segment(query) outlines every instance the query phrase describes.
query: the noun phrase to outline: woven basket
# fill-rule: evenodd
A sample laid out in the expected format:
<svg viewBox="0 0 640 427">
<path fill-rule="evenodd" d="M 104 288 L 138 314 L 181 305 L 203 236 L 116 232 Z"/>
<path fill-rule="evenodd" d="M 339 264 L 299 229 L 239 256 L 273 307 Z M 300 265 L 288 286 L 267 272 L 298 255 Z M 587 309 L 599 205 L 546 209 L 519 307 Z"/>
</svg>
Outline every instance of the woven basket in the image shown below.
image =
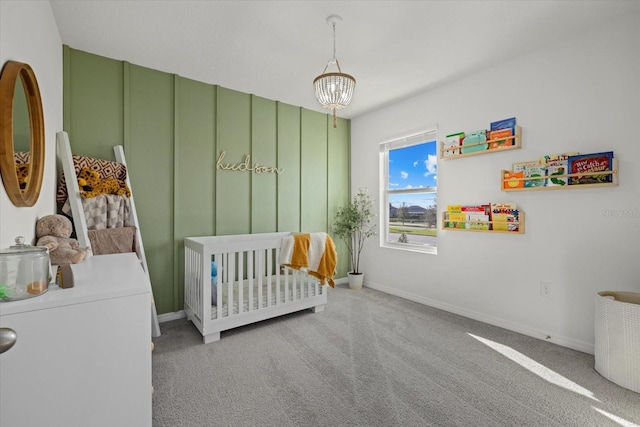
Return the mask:
<svg viewBox="0 0 640 427">
<path fill-rule="evenodd" d="M 595 370 L 609 380 L 627 389 L 640 393 L 640 293 L 604 291 L 598 293 L 596 297 L 595 320 Z"/>
</svg>

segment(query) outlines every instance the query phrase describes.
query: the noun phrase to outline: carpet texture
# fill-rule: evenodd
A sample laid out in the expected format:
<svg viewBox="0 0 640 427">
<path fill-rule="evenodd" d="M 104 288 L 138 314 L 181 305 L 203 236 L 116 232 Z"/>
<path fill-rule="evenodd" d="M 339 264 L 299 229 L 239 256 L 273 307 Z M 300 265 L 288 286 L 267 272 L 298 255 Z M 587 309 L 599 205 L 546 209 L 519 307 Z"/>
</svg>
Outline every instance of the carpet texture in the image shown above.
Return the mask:
<svg viewBox="0 0 640 427">
<path fill-rule="evenodd" d="M 594 357 L 589 355 L 369 289 L 354 291 L 338 284 L 328 295 L 329 302 L 323 312 L 304 311 L 224 332 L 219 342 L 205 345 L 196 328 L 185 319 L 162 323 L 162 336 L 154 339 L 153 366 L 153 427 L 228 426 L 546 426 L 640 426 L 640 395 L 609 382 L 594 370 Z"/>
</svg>

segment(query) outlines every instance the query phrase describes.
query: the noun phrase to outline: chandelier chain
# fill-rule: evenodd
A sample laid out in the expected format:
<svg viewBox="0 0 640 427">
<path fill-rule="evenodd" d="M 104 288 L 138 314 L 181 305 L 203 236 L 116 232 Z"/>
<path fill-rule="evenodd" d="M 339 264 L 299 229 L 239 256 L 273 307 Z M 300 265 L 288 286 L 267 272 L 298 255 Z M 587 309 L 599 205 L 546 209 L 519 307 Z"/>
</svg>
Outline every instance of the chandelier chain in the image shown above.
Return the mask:
<svg viewBox="0 0 640 427">
<path fill-rule="evenodd" d="M 336 61 L 337 61 L 336 56 L 336 23 L 334 22 L 332 23 L 333 31 L 333 60 Z"/>
</svg>

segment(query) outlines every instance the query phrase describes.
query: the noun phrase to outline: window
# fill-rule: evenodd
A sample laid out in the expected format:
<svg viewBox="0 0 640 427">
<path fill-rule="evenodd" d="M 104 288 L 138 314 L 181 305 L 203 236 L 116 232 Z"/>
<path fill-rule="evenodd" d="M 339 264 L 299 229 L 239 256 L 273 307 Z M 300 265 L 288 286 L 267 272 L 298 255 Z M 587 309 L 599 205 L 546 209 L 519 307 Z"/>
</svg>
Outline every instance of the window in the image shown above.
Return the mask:
<svg viewBox="0 0 640 427">
<path fill-rule="evenodd" d="M 434 130 L 383 143 L 380 147 L 381 192 L 380 197 L 381 237 L 381 245 L 385 246 L 433 253 L 437 253 L 437 165 L 437 152 L 436 131 Z"/>
</svg>

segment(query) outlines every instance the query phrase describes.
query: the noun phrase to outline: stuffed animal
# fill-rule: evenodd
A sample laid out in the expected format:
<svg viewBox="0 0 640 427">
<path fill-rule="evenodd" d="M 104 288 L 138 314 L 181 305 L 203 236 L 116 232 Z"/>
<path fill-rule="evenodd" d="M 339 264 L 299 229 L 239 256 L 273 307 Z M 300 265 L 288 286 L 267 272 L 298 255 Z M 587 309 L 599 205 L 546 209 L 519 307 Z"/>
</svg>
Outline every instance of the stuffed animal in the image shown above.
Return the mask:
<svg viewBox="0 0 640 427">
<path fill-rule="evenodd" d="M 28 182 L 29 176 L 28 178 L 29 170 L 29 163 L 16 163 L 15 165 L 16 169 L 16 173 L 18 180 L 20 190 L 23 191 L 25 190 Z"/>
<path fill-rule="evenodd" d="M 37 246 L 43 246 L 49 248 L 50 261 L 52 265 L 74 264 L 79 263 L 90 255 L 90 248 L 81 248 L 78 241 L 70 237 L 72 230 L 72 223 L 66 216 L 57 214 L 44 216 L 37 221 L 36 230 Z"/>
<path fill-rule="evenodd" d="M 93 187 L 99 182 L 100 177 L 98 172 L 91 169 L 87 167 L 83 167 L 80 171 L 77 176 L 78 184 L 81 191 L 92 191 Z"/>
<path fill-rule="evenodd" d="M 109 194 L 124 195 L 128 197 L 132 196 L 130 190 L 124 181 L 114 178 L 101 178 L 98 172 L 87 167 L 83 167 L 77 176 L 82 198 L 92 198 L 102 194 Z"/>
</svg>

